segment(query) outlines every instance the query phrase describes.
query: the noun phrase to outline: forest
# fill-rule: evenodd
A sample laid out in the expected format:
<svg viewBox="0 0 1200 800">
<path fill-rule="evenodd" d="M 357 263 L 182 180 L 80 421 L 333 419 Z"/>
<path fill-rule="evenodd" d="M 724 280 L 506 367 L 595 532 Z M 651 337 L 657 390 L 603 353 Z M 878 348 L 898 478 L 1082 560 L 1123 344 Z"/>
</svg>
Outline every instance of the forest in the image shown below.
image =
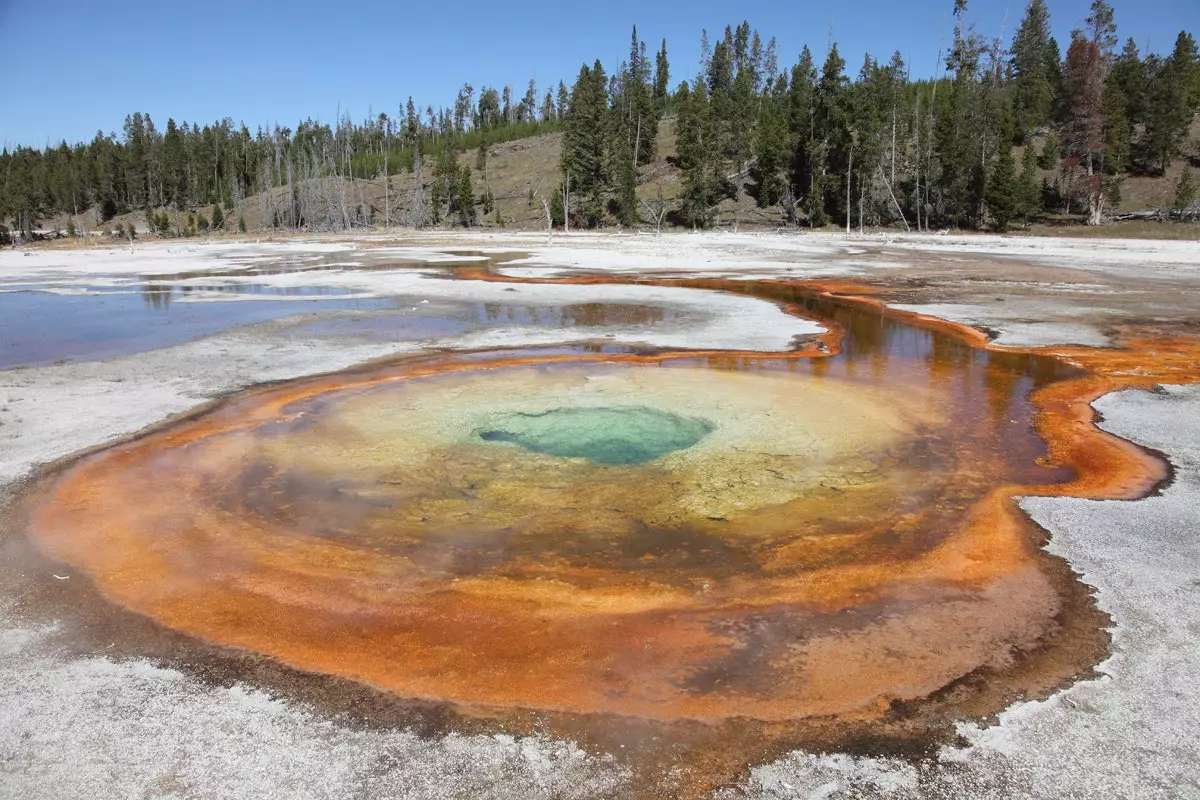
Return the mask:
<svg viewBox="0 0 1200 800">
<path fill-rule="evenodd" d="M 562 134 L 555 190 L 528 200 L 556 224 L 576 228 L 672 223 L 700 229 L 716 224 L 722 204 L 746 196 L 785 226 L 894 226 L 917 231 L 950 227 L 1003 229 L 1044 214 L 1076 215 L 1096 225 L 1120 202 L 1123 182 L 1130 175 L 1161 175 L 1177 160 L 1192 155 L 1188 132 L 1200 105 L 1200 57 L 1193 34 L 1180 31 L 1169 54 L 1142 52 L 1131 37 L 1121 43 L 1112 6 L 1096 0 L 1063 49 L 1052 35 L 1046 0 L 1030 0 L 1010 42 L 986 37 L 965 22 L 967 0 L 953 0 L 953 28 L 932 77 L 911 76 L 899 49 L 850 68 L 833 40 L 819 61 L 806 45 L 792 65 L 781 65 L 775 43 L 744 22 L 713 37 L 701 32 L 698 65 L 673 72 L 664 40 L 651 55 L 634 27 L 627 59 L 608 71 L 600 61 L 585 62 L 573 82 L 541 91 L 532 78 L 524 92 L 466 84 L 450 105 L 418 107 L 411 97 L 394 114 L 375 113 L 358 123 L 345 113 L 332 125 L 307 118 L 294 127 L 249 128 L 228 118 L 203 125 L 169 119 L 161 126 L 144 113 L 130 114 L 120 134 L 98 131 L 91 141 L 40 148 L 19 146 L 0 153 L 0 215 L 21 238 L 33 237 L 46 217 L 91 213 L 98 225 L 136 210 L 159 236 L 186 235 L 208 229 L 245 230 L 248 209 L 266 230 L 342 230 L 361 226 L 488 225 L 495 199 L 471 171 L 486 170 L 488 147 L 529 137 Z M 647 182 L 665 120 L 673 126 L 675 191 L 653 193 Z M 1175 191 L 1176 205 L 1191 206 L 1197 195 L 1190 167 L 1184 168 Z M 383 186 L 383 199 L 363 191 L 364 181 Z M 408 175 L 403 193 L 392 186 L 396 175 Z"/>
</svg>

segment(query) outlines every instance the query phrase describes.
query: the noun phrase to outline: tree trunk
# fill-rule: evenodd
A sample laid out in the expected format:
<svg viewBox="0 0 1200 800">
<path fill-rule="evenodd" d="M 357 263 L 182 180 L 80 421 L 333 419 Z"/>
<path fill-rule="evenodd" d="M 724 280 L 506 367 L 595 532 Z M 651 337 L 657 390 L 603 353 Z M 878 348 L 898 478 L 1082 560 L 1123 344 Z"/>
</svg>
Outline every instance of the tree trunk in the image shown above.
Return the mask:
<svg viewBox="0 0 1200 800">
<path fill-rule="evenodd" d="M 853 149 L 851 145 L 849 153 L 847 172 L 846 193 L 846 201 L 847 205 L 846 212 L 846 232 L 848 236 L 851 232 L 851 183 L 853 156 Z"/>
</svg>

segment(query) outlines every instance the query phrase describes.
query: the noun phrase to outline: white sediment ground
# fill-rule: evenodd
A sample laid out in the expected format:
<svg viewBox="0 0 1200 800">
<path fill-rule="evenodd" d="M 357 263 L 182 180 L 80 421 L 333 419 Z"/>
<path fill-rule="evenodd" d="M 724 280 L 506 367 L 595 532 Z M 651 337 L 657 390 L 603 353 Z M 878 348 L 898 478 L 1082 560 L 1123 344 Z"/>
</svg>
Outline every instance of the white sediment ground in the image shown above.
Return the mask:
<svg viewBox="0 0 1200 800">
<path fill-rule="evenodd" d="M 369 359 L 437 347 L 521 346 L 597 339 L 673 346 L 779 350 L 816 327 L 764 302 L 719 293 L 649 287 L 505 285 L 443 281 L 433 268 L 473 252 L 505 256 L 508 274 L 546 276 L 580 271 L 740 277 L 895 277 L 919 273 L 926 279 L 992 276 L 977 296 L 904 307 L 987 328 L 1010 344 L 1103 344 L 1103 325 L 1140 315 L 1185 314 L 1200 288 L 1200 243 L 953 237 L 870 237 L 750 235 L 558 236 L 519 234 L 412 240 L 298 241 L 171 246 L 138 243 L 133 249 L 0 252 L 0 290 L 31 283 L 58 287 L 117 286 L 146 274 L 180 274 L 285 287 L 330 287 L 352 295 L 555 305 L 595 302 L 660 306 L 682 311 L 677 327 L 614 326 L 587 331 L 508 326 L 427 342 L 369 342 L 291 336 L 285 323 L 264 323 L 121 358 L 0 371 L 0 485 L 11 485 L 38 465 L 123 436 L 216 397 L 258 383 L 343 368 Z M 1028 497 L 1021 506 L 1051 534 L 1049 549 L 1067 559 L 1097 591 L 1097 603 L 1113 618 L 1113 650 L 1098 679 L 1081 682 L 1043 701 L 1016 704 L 993 723 L 962 726 L 967 745 L 921 763 L 797 752 L 756 768 L 732 797 L 1155 798 L 1200 797 L 1200 693 L 1194 689 L 1200 658 L 1200 388 L 1167 387 L 1158 393 L 1126 391 L 1096 402 L 1106 430 L 1163 452 L 1175 467 L 1175 480 L 1161 495 L 1127 503 Z M 631 777 L 617 758 L 585 753 L 573 744 L 544 737 L 452 736 L 427 739 L 402 731 L 364 730 L 246 687 L 212 688 L 186 674 L 144 662 L 65 654 L 52 626 L 26 617 L 19 597 L 0 597 L 0 798 L 127 797 L 621 797 Z M 1125 297 L 1134 278 L 1164 290 L 1124 308 L 1104 298 Z M 227 274 L 278 262 L 326 269 L 251 276 Z M 408 267 L 367 271 L 392 258 Z M 1061 307 L 1044 300 L 1053 291 L 1062 297 Z"/>
</svg>

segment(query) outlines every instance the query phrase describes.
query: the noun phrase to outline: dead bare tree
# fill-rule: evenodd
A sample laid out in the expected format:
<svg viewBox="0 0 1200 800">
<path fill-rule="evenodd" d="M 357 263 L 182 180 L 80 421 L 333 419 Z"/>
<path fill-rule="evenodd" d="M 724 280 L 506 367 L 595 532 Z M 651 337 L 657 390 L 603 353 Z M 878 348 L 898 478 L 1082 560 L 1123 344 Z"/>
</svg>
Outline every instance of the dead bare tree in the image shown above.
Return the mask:
<svg viewBox="0 0 1200 800">
<path fill-rule="evenodd" d="M 569 232 L 569 205 L 570 183 L 570 173 L 566 174 L 563 189 L 564 230 L 564 234 Z"/>
<path fill-rule="evenodd" d="M 902 209 L 897 201 L 891 186 L 883 172 L 881 166 L 877 165 L 878 173 L 885 183 L 888 189 L 889 194 L 896 209 L 905 225 L 906 231 L 911 231 Z"/>
<path fill-rule="evenodd" d="M 414 186 L 408 221 L 409 226 L 416 229 L 423 229 L 428 223 L 422 173 L 422 158 L 419 139 L 414 146 L 413 176 Z"/>
<path fill-rule="evenodd" d="M 661 225 L 669 209 L 669 204 L 663 199 L 661 184 L 658 189 L 657 197 L 653 200 L 649 200 L 645 198 L 640 198 L 642 204 L 648 216 L 655 222 L 656 230 L 656 236 L 661 234 Z"/>
</svg>

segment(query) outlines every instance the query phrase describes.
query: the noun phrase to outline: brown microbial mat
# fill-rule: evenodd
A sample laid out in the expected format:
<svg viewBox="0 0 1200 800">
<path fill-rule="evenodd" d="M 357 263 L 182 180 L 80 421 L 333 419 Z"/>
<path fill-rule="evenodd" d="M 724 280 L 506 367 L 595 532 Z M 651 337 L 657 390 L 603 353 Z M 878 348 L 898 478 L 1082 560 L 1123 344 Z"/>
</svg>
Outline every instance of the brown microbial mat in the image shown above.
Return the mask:
<svg viewBox="0 0 1200 800">
<path fill-rule="evenodd" d="M 629 744 L 627 759 L 650 775 L 647 792 L 702 792 L 777 752 L 796 746 L 921 753 L 949 737 L 955 718 L 988 716 L 1017 698 L 1042 695 L 1088 672 L 1107 650 L 1102 618 L 1065 564 L 1041 551 L 1042 535 L 1014 505 L 1021 493 L 1137 496 L 1165 476 L 1158 461 L 1093 427 L 1087 401 L 1116 384 L 1096 365 L 1036 353 L 991 351 L 969 336 L 803 287 L 720 287 L 762 295 L 830 327 L 820 346 L 791 354 L 597 353 L 557 350 L 427 356 L 245 392 L 204 413 L 75 461 L 35 486 L 19 515 L 31 539 L 47 557 L 82 570 L 110 602 L 206 644 L 228 646 L 275 659 L 313 682 L 336 681 L 447 709 L 447 728 L 549 731 L 609 750 Z"/>
</svg>

